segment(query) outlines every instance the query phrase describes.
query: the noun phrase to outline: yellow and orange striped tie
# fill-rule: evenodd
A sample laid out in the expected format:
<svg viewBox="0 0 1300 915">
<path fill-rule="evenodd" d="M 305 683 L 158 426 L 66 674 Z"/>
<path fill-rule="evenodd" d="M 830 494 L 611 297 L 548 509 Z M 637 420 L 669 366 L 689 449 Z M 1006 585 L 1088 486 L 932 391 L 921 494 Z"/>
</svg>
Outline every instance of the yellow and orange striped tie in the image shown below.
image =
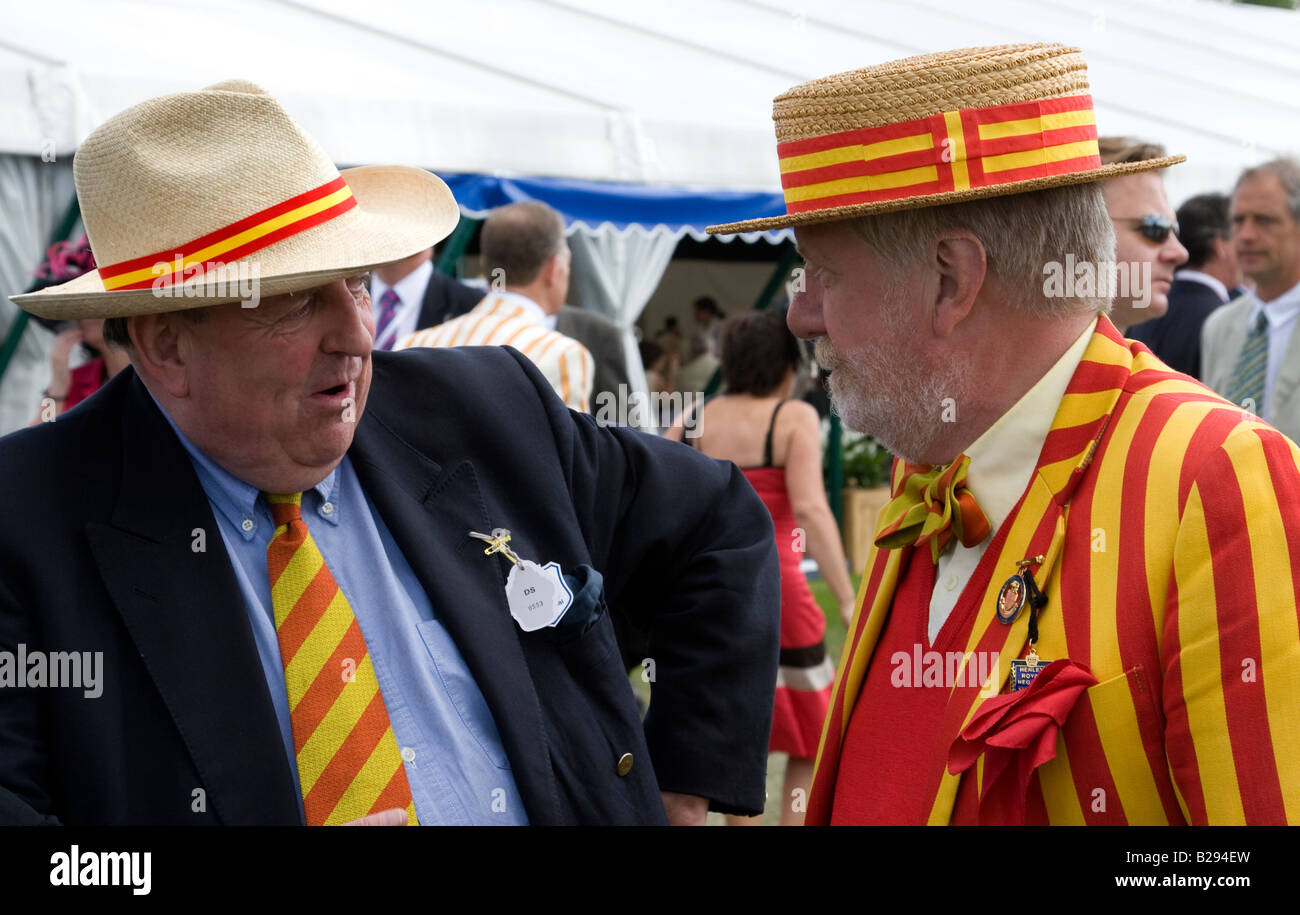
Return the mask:
<svg viewBox="0 0 1300 915">
<path fill-rule="evenodd" d="M 301 493 L 282 495 L 266 494 L 276 529 L 267 551 L 273 606 L 290 710 L 299 777 L 307 825 L 338 825 L 384 809 L 405 808 L 409 825 L 417 822 L 409 783 L 376 676 L 358 621 L 316 546 L 301 515 Z"/>
</svg>

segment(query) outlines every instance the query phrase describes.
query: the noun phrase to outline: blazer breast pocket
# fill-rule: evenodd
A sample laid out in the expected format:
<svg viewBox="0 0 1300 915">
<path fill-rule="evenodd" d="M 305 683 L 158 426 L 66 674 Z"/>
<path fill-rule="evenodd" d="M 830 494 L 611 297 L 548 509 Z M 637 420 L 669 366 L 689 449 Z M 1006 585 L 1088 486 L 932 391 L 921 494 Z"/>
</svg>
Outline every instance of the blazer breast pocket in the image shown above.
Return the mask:
<svg viewBox="0 0 1300 915">
<path fill-rule="evenodd" d="M 605 600 L 602 574 L 590 566 L 584 564 L 576 567 L 573 573 L 563 575 L 565 582 L 572 593 L 573 599 L 561 618 L 552 629 L 557 640 L 564 642 L 578 639 L 595 625 L 608 612 Z"/>
<path fill-rule="evenodd" d="M 1085 695 L 1091 707 L 1098 739 L 1122 806 L 1125 822 L 1130 825 L 1165 825 L 1168 817 L 1161 798 L 1159 781 L 1168 781 L 1168 768 L 1165 762 L 1164 737 L 1165 724 L 1159 696 L 1146 668 L 1139 664 L 1124 673 L 1106 680 L 1086 690 Z M 1067 748 L 1071 742 L 1067 721 Z M 1161 761 L 1158 766 L 1151 764 L 1152 759 Z"/>
</svg>

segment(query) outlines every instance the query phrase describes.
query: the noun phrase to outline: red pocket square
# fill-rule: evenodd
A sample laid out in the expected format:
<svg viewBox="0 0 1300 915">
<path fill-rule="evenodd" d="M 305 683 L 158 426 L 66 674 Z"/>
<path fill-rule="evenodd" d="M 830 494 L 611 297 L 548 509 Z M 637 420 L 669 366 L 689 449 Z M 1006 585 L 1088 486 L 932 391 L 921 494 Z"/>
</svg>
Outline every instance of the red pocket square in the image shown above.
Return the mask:
<svg viewBox="0 0 1300 915">
<path fill-rule="evenodd" d="M 1024 823 L 1026 792 L 1033 770 L 1054 758 L 1058 731 L 1067 719 L 1084 690 L 1098 682 L 1087 669 L 1066 658 L 1052 662 L 1038 674 L 1026 689 L 991 698 L 982 704 L 950 748 L 948 768 L 951 774 L 960 774 L 973 766 L 980 755 L 985 755 L 980 801 L 980 824 L 985 825 L 1015 825 Z"/>
</svg>

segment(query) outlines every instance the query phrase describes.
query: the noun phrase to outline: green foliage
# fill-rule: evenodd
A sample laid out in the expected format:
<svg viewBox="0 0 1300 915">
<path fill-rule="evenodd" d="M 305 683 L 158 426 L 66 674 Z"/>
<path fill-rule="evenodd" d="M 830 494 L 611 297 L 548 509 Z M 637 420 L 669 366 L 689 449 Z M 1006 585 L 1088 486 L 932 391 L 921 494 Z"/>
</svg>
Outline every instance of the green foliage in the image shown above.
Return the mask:
<svg viewBox="0 0 1300 915">
<path fill-rule="evenodd" d="M 888 484 L 893 455 L 872 437 L 847 432 L 843 438 L 841 450 L 843 477 L 847 487 L 872 488 Z"/>
<path fill-rule="evenodd" d="M 846 635 L 846 630 L 839 616 L 838 605 L 826 582 L 821 577 L 809 577 L 810 590 L 826 618 L 826 629 L 825 640 L 828 656 L 838 665 Z M 855 595 L 862 576 L 854 574 L 851 578 Z"/>
</svg>

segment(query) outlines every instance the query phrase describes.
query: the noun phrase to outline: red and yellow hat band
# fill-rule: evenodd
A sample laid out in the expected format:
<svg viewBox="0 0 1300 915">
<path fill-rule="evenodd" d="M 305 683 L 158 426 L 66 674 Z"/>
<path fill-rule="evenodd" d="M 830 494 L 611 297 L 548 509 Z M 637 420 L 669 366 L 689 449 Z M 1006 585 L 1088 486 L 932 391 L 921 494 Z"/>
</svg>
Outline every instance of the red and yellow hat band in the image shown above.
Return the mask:
<svg viewBox="0 0 1300 915">
<path fill-rule="evenodd" d="M 791 214 L 871 202 L 920 197 L 1096 169 L 1101 166 L 1091 95 L 1079 95 L 983 108 L 946 111 L 912 121 L 852 130 L 777 145 L 787 211 Z"/>
<path fill-rule="evenodd" d="M 355 207 L 357 203 L 344 179 L 340 176 L 330 182 L 277 204 L 176 248 L 98 268 L 105 290 L 111 291 L 159 288 L 183 282 L 214 267 L 239 260 L 251 253 L 330 220 Z"/>
</svg>

